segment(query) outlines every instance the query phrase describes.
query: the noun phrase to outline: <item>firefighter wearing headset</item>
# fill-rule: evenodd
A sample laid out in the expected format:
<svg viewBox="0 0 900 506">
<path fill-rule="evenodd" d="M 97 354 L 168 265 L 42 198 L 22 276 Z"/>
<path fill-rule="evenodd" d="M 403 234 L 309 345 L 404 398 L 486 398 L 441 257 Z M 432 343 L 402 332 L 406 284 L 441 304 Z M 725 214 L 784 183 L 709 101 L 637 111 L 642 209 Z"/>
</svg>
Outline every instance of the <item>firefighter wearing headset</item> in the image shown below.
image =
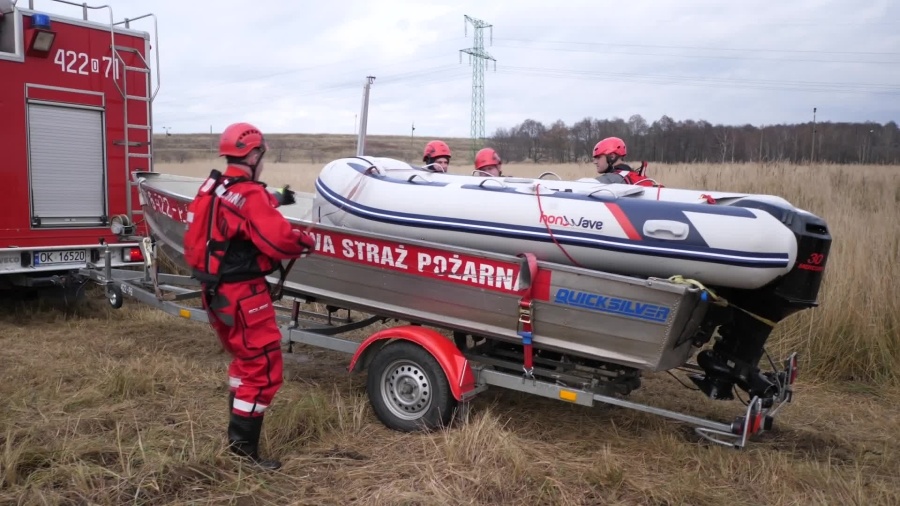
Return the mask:
<svg viewBox="0 0 900 506">
<path fill-rule="evenodd" d="M 213 170 L 188 208 L 188 226 L 185 237 L 185 257 L 203 288 L 202 301 L 210 322 L 224 348 L 233 358 L 229 368 L 229 421 L 227 435 L 231 451 L 266 469 L 279 469 L 281 462 L 262 458 L 258 452 L 264 414 L 283 382 L 283 364 L 280 344 L 281 336 L 266 276 L 278 270 L 285 275 L 280 261 L 307 256 L 314 249 L 315 239 L 310 233 L 297 231 L 276 207 L 295 203 L 293 192 L 286 188 L 273 195 L 260 180 L 264 168 L 263 157 L 268 147 L 260 130 L 249 123 L 235 123 L 226 128 L 220 138 L 219 156 L 226 158 L 227 166 L 223 174 Z"/>
<path fill-rule="evenodd" d="M 449 147 L 445 142 L 438 140 L 432 140 L 426 144 L 423 153 L 423 162 L 425 162 L 425 169 L 434 172 L 441 172 L 446 173 L 449 167 L 451 156 L 451 151 Z"/>
</svg>

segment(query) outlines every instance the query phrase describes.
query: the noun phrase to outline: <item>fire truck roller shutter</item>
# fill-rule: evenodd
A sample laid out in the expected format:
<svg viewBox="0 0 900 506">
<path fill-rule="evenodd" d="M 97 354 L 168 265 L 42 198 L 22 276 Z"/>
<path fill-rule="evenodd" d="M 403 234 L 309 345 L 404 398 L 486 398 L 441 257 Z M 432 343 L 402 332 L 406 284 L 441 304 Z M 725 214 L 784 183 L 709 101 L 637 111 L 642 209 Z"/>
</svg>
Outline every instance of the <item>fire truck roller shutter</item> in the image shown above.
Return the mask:
<svg viewBox="0 0 900 506">
<path fill-rule="evenodd" d="M 102 111 L 75 107 L 30 103 L 28 107 L 28 131 L 30 188 L 32 208 L 32 225 L 43 227 L 69 227 L 102 226 L 107 213 L 104 144 L 104 124 Z"/>
</svg>

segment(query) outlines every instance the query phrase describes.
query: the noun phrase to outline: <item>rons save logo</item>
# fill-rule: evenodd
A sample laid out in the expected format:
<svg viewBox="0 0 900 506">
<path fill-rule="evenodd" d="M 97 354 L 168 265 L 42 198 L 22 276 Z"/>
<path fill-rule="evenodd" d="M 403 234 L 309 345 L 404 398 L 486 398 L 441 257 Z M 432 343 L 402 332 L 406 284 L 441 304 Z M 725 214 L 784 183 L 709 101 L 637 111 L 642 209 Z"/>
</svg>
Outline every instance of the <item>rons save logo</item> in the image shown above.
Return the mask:
<svg viewBox="0 0 900 506">
<path fill-rule="evenodd" d="M 600 220 L 593 220 L 583 217 L 571 218 L 564 215 L 555 215 L 542 213 L 539 221 L 542 223 L 552 225 L 559 225 L 565 227 L 572 227 L 589 229 L 602 230 L 603 226 L 603 222 Z"/>
</svg>

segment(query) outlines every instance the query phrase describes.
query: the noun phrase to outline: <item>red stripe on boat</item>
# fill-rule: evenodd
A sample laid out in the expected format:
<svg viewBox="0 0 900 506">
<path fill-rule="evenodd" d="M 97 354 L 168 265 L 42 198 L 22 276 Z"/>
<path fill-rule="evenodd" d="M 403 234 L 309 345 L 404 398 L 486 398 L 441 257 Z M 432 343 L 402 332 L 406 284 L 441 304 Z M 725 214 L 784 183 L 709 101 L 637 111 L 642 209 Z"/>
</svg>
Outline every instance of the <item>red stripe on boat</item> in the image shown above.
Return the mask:
<svg viewBox="0 0 900 506">
<path fill-rule="evenodd" d="M 631 240 L 641 240 L 642 238 L 630 221 L 627 216 L 617 204 L 611 203 L 606 203 L 606 205 L 624 231 L 627 237 Z"/>
</svg>

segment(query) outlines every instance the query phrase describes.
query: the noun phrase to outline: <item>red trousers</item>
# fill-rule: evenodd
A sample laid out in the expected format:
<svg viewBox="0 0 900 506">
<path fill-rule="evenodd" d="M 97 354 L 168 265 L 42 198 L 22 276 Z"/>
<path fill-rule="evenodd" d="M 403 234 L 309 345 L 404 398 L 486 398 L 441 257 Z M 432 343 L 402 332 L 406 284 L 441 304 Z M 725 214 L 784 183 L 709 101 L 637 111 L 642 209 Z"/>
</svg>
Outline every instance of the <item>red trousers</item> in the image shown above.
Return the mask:
<svg viewBox="0 0 900 506">
<path fill-rule="evenodd" d="M 265 279 L 221 284 L 213 297 L 204 288 L 203 305 L 224 349 L 233 357 L 228 371 L 230 391 L 235 394 L 231 411 L 239 416 L 251 417 L 262 416 L 283 383 L 283 362 L 280 344 L 281 334 L 277 325 L 275 309 L 268 291 L 269 287 Z"/>
</svg>

